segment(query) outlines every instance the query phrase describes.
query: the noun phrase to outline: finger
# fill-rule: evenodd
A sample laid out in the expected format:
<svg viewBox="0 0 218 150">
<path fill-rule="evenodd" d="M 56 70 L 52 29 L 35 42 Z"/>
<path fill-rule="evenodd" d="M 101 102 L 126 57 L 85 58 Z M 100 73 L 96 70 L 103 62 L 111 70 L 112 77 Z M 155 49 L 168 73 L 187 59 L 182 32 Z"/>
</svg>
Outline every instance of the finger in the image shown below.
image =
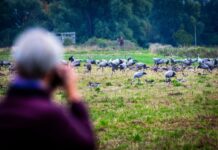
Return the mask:
<svg viewBox="0 0 218 150">
<path fill-rule="evenodd" d="M 58 75 L 63 76 L 66 74 L 67 70 L 68 70 L 66 65 L 58 65 L 56 68 L 56 70 L 58 74 Z"/>
<path fill-rule="evenodd" d="M 64 73 L 62 72 L 64 72 L 63 68 L 59 67 L 57 69 L 56 67 L 56 72 L 59 77 L 63 77 Z"/>
</svg>

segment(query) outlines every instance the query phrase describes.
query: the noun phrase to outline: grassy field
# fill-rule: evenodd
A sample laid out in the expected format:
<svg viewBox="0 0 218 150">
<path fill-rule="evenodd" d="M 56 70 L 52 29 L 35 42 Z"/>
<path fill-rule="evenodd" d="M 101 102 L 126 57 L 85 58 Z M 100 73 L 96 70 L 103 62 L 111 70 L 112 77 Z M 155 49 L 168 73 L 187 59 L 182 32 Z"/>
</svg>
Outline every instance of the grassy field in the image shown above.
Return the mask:
<svg viewBox="0 0 218 150">
<path fill-rule="evenodd" d="M 185 71 L 185 77 L 179 72 L 176 78 L 185 80 L 183 82 L 179 82 L 174 79 L 172 84 L 168 84 L 164 82 L 163 72 L 157 73 L 147 70 L 147 75 L 142 78 L 141 83 L 135 82 L 131 84 L 132 77 L 134 72 L 129 70 L 123 73 L 118 71 L 112 77 L 110 68 L 103 71 L 98 71 L 94 66 L 92 74 L 84 73 L 84 66 L 76 69 L 80 77 L 79 87 L 90 109 L 90 113 L 95 129 L 98 140 L 99 149 L 114 149 L 118 150 L 131 149 L 209 149 L 218 149 L 218 70 L 214 70 L 212 74 L 203 75 L 199 75 L 200 70 L 195 72 L 191 70 Z M 140 61 L 148 64 L 152 64 L 152 57 L 160 57 L 145 51 L 79 51 L 75 52 L 66 52 L 65 59 L 72 54 L 77 58 L 85 59 L 89 56 L 95 59 L 124 58 L 130 56 Z M 5 87 L 9 80 L 8 76 L 0 77 L 0 86 L 1 85 L 0 96 L 5 93 Z M 65 94 L 61 91 L 57 91 L 56 98 L 59 103 L 65 103 Z M 88 88 L 88 81 L 95 82 L 100 82 L 99 88 Z M 9 58 L 8 53 L 0 53 L 0 59 L 5 58 Z M 154 83 L 148 83 L 144 80 L 154 80 Z M 1 70 L 6 74 L 8 74 L 8 70 Z"/>
</svg>

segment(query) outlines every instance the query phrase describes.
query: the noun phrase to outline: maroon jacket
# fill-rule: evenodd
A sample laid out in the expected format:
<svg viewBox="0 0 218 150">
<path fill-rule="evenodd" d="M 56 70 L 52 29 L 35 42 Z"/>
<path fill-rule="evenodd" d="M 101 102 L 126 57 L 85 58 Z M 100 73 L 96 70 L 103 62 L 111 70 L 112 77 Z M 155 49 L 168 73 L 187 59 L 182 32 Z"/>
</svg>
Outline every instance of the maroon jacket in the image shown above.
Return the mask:
<svg viewBox="0 0 218 150">
<path fill-rule="evenodd" d="M 38 147 L 39 148 L 45 148 L 45 146 L 64 149 L 68 148 L 71 149 L 95 149 L 95 140 L 91 125 L 87 111 L 82 102 L 74 103 L 70 104 L 69 110 L 61 108 L 51 101 L 49 93 L 41 89 L 37 88 L 17 88 L 12 86 L 10 87 L 6 96 L 0 105 L 0 146 L 3 147 L 10 148 L 11 146 L 15 146 L 15 148 L 27 148 L 29 149 Z M 31 147 L 27 146 L 30 145 Z"/>
</svg>

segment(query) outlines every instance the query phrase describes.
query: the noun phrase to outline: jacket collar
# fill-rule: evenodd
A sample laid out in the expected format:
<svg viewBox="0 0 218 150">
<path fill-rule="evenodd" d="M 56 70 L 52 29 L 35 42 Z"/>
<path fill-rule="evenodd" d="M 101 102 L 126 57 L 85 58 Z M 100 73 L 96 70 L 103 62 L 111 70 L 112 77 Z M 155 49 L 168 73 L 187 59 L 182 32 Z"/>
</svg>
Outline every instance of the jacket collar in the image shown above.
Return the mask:
<svg viewBox="0 0 218 150">
<path fill-rule="evenodd" d="M 50 99 L 50 92 L 48 90 L 37 88 L 19 88 L 12 86 L 10 86 L 6 95 L 7 95 L 6 97 L 10 98 L 14 97 L 12 98 L 33 98 L 33 97 L 37 98 L 41 98 Z"/>
<path fill-rule="evenodd" d="M 35 80 L 27 80 L 19 78 L 18 78 L 11 82 L 11 83 L 8 90 L 7 95 L 6 97 L 11 98 L 24 98 L 22 99 L 29 98 L 33 98 L 31 97 L 37 98 L 41 98 L 50 99 L 51 92 L 44 87 L 39 81 Z"/>
</svg>

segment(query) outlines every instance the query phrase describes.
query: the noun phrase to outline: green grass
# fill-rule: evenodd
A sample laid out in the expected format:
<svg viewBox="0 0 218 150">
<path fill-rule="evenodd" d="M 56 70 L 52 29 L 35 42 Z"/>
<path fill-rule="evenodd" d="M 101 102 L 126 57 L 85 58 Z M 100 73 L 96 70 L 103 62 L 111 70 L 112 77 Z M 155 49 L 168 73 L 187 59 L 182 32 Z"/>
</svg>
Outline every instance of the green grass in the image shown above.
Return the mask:
<svg viewBox="0 0 218 150">
<path fill-rule="evenodd" d="M 98 145 L 99 149 L 114 149 L 118 150 L 135 149 L 218 149 L 218 94 L 217 90 L 218 86 L 218 71 L 214 69 L 213 73 L 205 76 L 198 75 L 199 69 L 197 72 L 185 71 L 188 76 L 183 77 L 182 73 L 177 73 L 177 79 L 184 78 L 186 82 L 181 83 L 174 79 L 171 84 L 164 83 L 164 72 L 155 73 L 149 70 L 145 71 L 148 73 L 141 80 L 140 85 L 137 82 L 131 83 L 134 72 L 129 70 L 124 73 L 118 71 L 112 76 L 109 68 L 99 72 L 94 65 L 92 74 L 84 74 L 84 67 L 76 68 L 79 78 L 79 88 L 90 109 L 90 113 L 94 126 L 98 141 Z M 129 56 L 151 65 L 153 57 L 161 57 L 149 53 L 144 50 L 139 51 L 81 51 L 67 52 L 64 58 L 68 58 L 72 53 L 76 58 L 85 59 L 89 56 L 95 59 L 124 58 Z M 57 91 L 56 98 L 59 103 L 65 103 L 65 99 L 66 95 L 61 91 Z M 99 88 L 90 89 L 87 85 L 89 81 L 101 83 Z M 0 85 L 6 86 L 9 80 L 7 76 L 0 79 Z M 5 92 L 4 88 L 0 88 L 0 95 L 3 95 Z M 145 80 L 155 80 L 151 83 L 146 83 Z M 0 71 L 8 74 L 7 70 Z"/>
</svg>

